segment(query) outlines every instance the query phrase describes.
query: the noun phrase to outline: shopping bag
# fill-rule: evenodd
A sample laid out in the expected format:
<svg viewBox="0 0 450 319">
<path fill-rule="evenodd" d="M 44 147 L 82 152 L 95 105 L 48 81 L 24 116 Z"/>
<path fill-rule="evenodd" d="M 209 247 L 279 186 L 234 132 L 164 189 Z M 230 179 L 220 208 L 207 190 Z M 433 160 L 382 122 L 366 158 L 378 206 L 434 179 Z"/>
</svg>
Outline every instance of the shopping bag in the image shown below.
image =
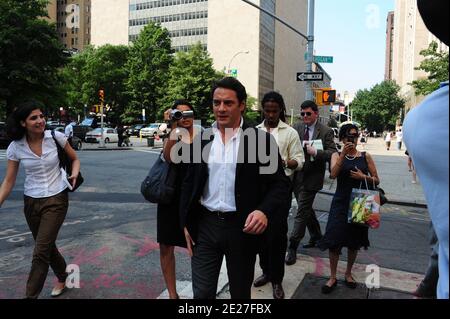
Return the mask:
<svg viewBox="0 0 450 319">
<path fill-rule="evenodd" d="M 381 218 L 380 213 L 380 195 L 378 191 L 367 190 L 363 189 L 352 189 L 352 191 L 349 208 L 348 215 L 348 222 L 354 224 L 372 228 L 372 229 L 376 229 L 380 227 Z"/>
</svg>

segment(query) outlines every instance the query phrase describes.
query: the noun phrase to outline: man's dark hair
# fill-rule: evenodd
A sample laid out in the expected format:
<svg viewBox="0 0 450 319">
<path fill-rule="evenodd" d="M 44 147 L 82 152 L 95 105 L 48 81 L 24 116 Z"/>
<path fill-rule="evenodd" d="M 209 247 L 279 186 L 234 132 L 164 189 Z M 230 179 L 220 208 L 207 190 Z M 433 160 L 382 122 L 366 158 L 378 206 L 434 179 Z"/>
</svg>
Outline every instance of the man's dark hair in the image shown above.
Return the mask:
<svg viewBox="0 0 450 319">
<path fill-rule="evenodd" d="M 189 107 L 193 112 L 194 110 L 194 109 L 191 103 L 188 101 L 184 99 L 179 99 L 175 101 L 172 107 L 173 110 L 177 109 L 177 107 L 181 105 L 185 105 Z"/>
<path fill-rule="evenodd" d="M 351 130 L 355 129 L 357 132 L 358 135 L 359 133 L 359 129 L 356 125 L 352 124 L 345 124 L 340 128 L 339 135 L 339 140 L 342 141 L 348 135 Z"/>
<path fill-rule="evenodd" d="M 319 110 L 317 105 L 314 101 L 308 100 L 306 100 L 301 106 L 301 110 L 304 110 L 310 108 L 315 112 L 318 112 Z"/>
<path fill-rule="evenodd" d="M 16 108 L 14 110 L 7 120 L 6 125 L 6 130 L 7 134 L 11 139 L 16 141 L 22 139 L 26 133 L 26 129 L 21 125 L 21 121 L 25 121 L 30 114 L 35 110 L 40 109 L 42 112 L 44 107 L 42 103 L 36 100 L 26 100 L 17 104 Z"/>
<path fill-rule="evenodd" d="M 232 77 L 226 77 L 221 80 L 217 82 L 215 82 L 213 86 L 211 95 L 211 99 L 213 99 L 214 93 L 218 88 L 222 88 L 229 89 L 235 91 L 238 99 L 239 103 L 246 102 L 247 100 L 247 93 L 245 87 L 236 79 Z"/>
<path fill-rule="evenodd" d="M 272 91 L 265 94 L 261 103 L 262 108 L 264 109 L 266 103 L 270 102 L 274 102 L 278 104 L 280 106 L 281 110 L 280 119 L 284 122 L 286 122 L 286 108 L 284 100 L 281 94 L 277 92 L 273 91 Z"/>
<path fill-rule="evenodd" d="M 418 0 L 417 3 L 419 12 L 426 26 L 430 32 L 434 34 L 437 38 L 448 46 L 449 44 L 449 0 Z"/>
</svg>

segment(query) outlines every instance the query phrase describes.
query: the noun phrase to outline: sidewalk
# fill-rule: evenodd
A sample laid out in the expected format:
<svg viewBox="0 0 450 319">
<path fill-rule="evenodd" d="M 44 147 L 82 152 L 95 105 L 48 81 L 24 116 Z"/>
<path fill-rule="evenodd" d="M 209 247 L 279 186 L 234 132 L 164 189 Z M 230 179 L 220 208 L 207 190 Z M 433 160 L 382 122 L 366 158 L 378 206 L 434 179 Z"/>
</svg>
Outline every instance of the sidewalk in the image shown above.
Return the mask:
<svg viewBox="0 0 450 319">
<path fill-rule="evenodd" d="M 380 186 L 385 191 L 390 203 L 411 206 L 418 206 L 422 207 L 426 206 L 426 201 L 420 181 L 416 184 L 412 184 L 412 173 L 408 171 L 407 158 L 405 154 L 405 147 L 400 151 L 396 150 L 396 143 L 393 143 L 393 148 L 389 151 L 386 150 L 384 141 L 380 138 L 376 139 L 370 138 L 364 149 L 360 146 L 357 147 L 361 151 L 365 151 L 372 155 L 375 161 L 381 182 Z M 332 180 L 328 178 L 329 174 L 326 173 L 325 183 L 322 193 L 333 195 L 336 188 L 336 180 Z"/>
<path fill-rule="evenodd" d="M 128 147 L 118 147 L 118 143 L 111 143 L 105 144 L 105 148 L 100 148 L 99 143 L 88 143 L 84 142 L 83 144 L 82 151 L 123 151 L 141 149 L 150 149 L 148 150 L 157 149 L 161 149 L 163 144 L 161 140 L 155 140 L 154 147 L 149 147 L 146 138 L 141 138 L 131 137 L 130 139 L 131 145 Z"/>
<path fill-rule="evenodd" d="M 367 265 L 355 264 L 353 270 L 354 278 L 359 284 L 357 289 L 353 290 L 345 287 L 343 280 L 346 264 L 343 260 L 339 262 L 338 271 L 338 287 L 329 295 L 325 295 L 321 293 L 321 288 L 327 281 L 329 277 L 329 260 L 325 258 L 312 257 L 304 255 L 298 254 L 297 263 L 291 266 L 286 266 L 286 271 L 283 283 L 283 287 L 286 295 L 285 299 L 412 299 L 416 298 L 412 295 L 423 278 L 423 275 L 409 273 L 390 269 L 380 268 L 380 288 L 369 290 L 366 286 L 366 280 L 372 272 L 366 272 Z M 273 299 L 272 285 L 270 283 L 260 288 L 252 287 L 252 299 Z M 229 299 L 230 297 L 228 284 L 219 290 L 218 299 Z M 258 278 L 262 273 L 258 265 L 255 269 L 255 278 Z M 258 259 L 256 264 L 259 265 Z"/>
</svg>

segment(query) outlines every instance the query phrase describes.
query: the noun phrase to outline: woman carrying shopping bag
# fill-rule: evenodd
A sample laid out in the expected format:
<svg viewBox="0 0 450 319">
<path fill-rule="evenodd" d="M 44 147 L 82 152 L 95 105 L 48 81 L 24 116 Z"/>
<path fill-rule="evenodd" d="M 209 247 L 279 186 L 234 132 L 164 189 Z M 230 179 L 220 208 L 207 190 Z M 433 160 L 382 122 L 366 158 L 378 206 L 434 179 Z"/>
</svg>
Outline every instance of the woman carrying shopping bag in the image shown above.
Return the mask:
<svg viewBox="0 0 450 319">
<path fill-rule="evenodd" d="M 7 150 L 7 157 L 8 161 L 6 175 L 0 189 L 0 207 L 7 198 L 15 185 L 20 163 L 24 168 L 25 172 L 24 195 L 24 211 L 26 220 L 35 241 L 31 270 L 26 285 L 26 298 L 34 299 L 38 297 L 45 283 L 50 266 L 59 280 L 50 294 L 54 297 L 61 295 L 65 290 L 65 282 L 68 275 L 66 271 L 66 263 L 55 244 L 58 233 L 65 219 L 68 208 L 68 200 L 67 185 L 60 166 L 56 141 L 61 145 L 72 163 L 72 175 L 66 179 L 75 187 L 80 168 L 80 163 L 75 152 L 72 148 L 64 134 L 55 131 L 55 140 L 51 131 L 45 129 L 45 119 L 40 107 L 35 102 L 31 101 L 21 104 L 12 114 L 7 121 L 7 132 L 12 141 Z"/>
<path fill-rule="evenodd" d="M 344 146 L 341 153 L 333 153 L 331 161 L 331 173 L 330 177 L 337 180 L 337 188 L 331 206 L 325 234 L 318 244 L 318 246 L 322 251 L 329 250 L 331 276 L 328 282 L 322 288 L 322 293 L 327 294 L 331 293 L 337 285 L 337 267 L 342 248 L 346 247 L 348 250 L 348 256 L 347 267 L 344 280 L 346 286 L 353 289 L 357 287 L 356 282 L 352 275 L 352 268 L 357 257 L 358 251 L 362 248 L 367 249 L 370 245 L 368 238 L 368 228 L 364 226 L 355 225 L 348 222 L 348 214 L 352 190 L 355 188 L 360 188 L 361 183 L 371 185 L 378 185 L 380 182 L 375 164 L 371 156 L 367 153 L 358 151 L 357 146 L 359 133 L 358 129 L 355 125 L 349 124 L 344 126 L 340 129 L 339 138 Z"/>
</svg>

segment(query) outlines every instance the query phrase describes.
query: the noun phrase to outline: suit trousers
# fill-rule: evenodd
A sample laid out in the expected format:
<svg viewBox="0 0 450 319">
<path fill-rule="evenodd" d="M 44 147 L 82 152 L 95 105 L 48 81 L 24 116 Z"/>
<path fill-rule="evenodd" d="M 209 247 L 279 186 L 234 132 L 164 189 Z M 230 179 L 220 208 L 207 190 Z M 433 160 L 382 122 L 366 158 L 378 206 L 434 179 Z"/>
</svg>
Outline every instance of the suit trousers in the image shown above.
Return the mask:
<svg viewBox="0 0 450 319">
<path fill-rule="evenodd" d="M 420 285 L 419 288 L 424 294 L 429 296 L 432 295 L 436 295 L 437 288 L 439 276 L 438 261 L 439 243 L 433 226 L 431 223 L 430 230 L 430 247 L 431 253 L 427 270 L 425 276 Z"/>
<path fill-rule="evenodd" d="M 254 270 L 259 241 L 261 240 L 262 236 L 249 235 L 243 232 L 244 227 L 241 216 L 237 213 L 223 214 L 227 217 L 220 216 L 216 213 L 209 212 L 205 210 L 201 215 L 199 222 L 197 241 L 193 250 L 194 254 L 192 260 L 192 274 L 194 299 L 216 299 L 218 280 L 224 255 L 226 259 L 231 299 L 251 299 L 251 288 L 254 277 Z"/>
<path fill-rule="evenodd" d="M 36 199 L 24 195 L 24 211 L 27 223 L 32 233 L 35 243 L 31 268 L 26 287 L 26 298 L 36 299 L 42 290 L 48 273 L 49 266 L 52 268 L 59 282 L 65 282 L 68 275 L 66 272 L 66 262 L 58 250 L 55 243 L 60 229 L 66 216 L 68 208 L 68 193 L 65 191 L 57 195 L 47 198 Z"/>
<path fill-rule="evenodd" d="M 270 280 L 273 284 L 281 284 L 283 280 L 285 272 L 285 257 L 288 239 L 287 237 L 288 229 L 288 218 L 290 207 L 291 206 L 283 208 L 278 211 L 276 216 L 270 217 L 268 227 L 264 234 L 264 239 L 261 246 L 259 255 L 260 259 L 260 266 L 264 273 Z"/>
<path fill-rule="evenodd" d="M 290 241 L 289 248 L 296 250 L 301 241 L 304 238 L 307 227 L 310 234 L 310 242 L 315 242 L 321 239 L 322 235 L 319 222 L 318 221 L 313 208 L 313 205 L 317 191 L 312 191 L 302 190 L 297 194 L 299 195 L 295 194 L 298 205 L 298 209 L 297 213 L 295 217 L 294 225 L 291 233 L 289 241 Z"/>
</svg>

